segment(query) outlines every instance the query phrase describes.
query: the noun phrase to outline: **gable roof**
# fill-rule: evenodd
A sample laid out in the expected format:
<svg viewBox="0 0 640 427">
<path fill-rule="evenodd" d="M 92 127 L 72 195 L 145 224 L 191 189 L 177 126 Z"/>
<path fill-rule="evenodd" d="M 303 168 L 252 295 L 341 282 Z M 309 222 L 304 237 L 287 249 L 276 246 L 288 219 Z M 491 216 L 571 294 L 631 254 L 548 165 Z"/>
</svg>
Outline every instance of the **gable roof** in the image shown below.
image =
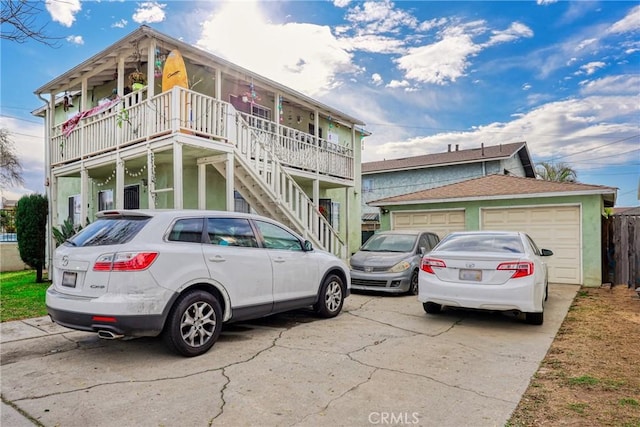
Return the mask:
<svg viewBox="0 0 640 427">
<path fill-rule="evenodd" d="M 417 169 L 450 165 L 481 162 L 491 160 L 496 160 L 507 159 L 512 157 L 518 155 L 525 169 L 526 176 L 531 177 L 535 177 L 535 173 L 526 142 L 515 142 L 517 143 L 502 144 L 491 146 L 484 146 L 483 144 L 477 148 L 451 151 L 404 158 L 362 163 L 362 175 L 373 173 L 391 172 L 401 170 Z"/>
<path fill-rule="evenodd" d="M 599 194 L 605 196 L 605 205 L 613 206 L 617 192 L 617 188 L 589 184 L 545 181 L 539 179 L 501 175 L 495 174 L 472 179 L 452 184 L 416 192 L 377 200 L 367 203 L 372 206 L 406 205 L 410 204 L 497 199 L 514 199 L 538 197 L 553 197 L 575 195 L 590 195 Z"/>
</svg>

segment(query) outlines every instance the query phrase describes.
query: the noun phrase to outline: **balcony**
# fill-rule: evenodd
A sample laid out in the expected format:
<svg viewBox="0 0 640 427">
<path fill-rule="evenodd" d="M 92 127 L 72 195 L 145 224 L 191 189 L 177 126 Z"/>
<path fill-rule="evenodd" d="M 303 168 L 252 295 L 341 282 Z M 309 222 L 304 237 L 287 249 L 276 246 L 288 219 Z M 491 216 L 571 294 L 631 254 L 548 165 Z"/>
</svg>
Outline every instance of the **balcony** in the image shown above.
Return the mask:
<svg viewBox="0 0 640 427">
<path fill-rule="evenodd" d="M 250 134 L 253 139 L 275 155 L 283 166 L 290 168 L 293 173 L 297 171 L 328 178 L 335 178 L 350 181 L 354 180 L 354 157 L 353 148 L 334 143 L 299 130 L 257 117 L 237 112 L 231 104 L 216 99 L 187 89 L 175 87 L 170 91 L 148 98 L 145 88 L 120 98 L 105 102 L 87 111 L 78 114 L 68 121 L 53 127 L 51 137 L 51 166 L 55 167 L 106 154 L 130 146 L 149 143 L 161 138 L 182 133 L 200 139 L 200 144 L 205 140 L 229 143 L 237 145 L 244 135 Z"/>
</svg>

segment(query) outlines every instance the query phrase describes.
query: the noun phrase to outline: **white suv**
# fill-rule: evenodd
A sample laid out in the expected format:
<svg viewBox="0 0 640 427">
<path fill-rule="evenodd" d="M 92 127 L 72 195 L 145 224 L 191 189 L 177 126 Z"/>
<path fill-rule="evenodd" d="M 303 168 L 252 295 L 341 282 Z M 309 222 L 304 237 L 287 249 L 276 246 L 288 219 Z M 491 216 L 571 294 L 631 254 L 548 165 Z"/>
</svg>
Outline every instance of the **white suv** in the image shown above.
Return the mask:
<svg viewBox="0 0 640 427">
<path fill-rule="evenodd" d="M 216 211 L 188 210 L 176 211 L 120 210 L 99 212 L 96 220 L 55 250 L 53 262 L 52 283 L 46 294 L 47 310 L 53 321 L 68 328 L 97 332 L 101 338 L 113 339 L 128 336 L 155 336 L 161 334 L 169 348 L 185 356 L 197 356 L 209 350 L 219 336 L 223 322 L 240 321 L 311 306 L 318 315 L 329 318 L 338 315 L 350 290 L 349 270 L 345 263 L 330 253 L 313 249 L 311 243 L 276 221 L 257 215 Z"/>
</svg>

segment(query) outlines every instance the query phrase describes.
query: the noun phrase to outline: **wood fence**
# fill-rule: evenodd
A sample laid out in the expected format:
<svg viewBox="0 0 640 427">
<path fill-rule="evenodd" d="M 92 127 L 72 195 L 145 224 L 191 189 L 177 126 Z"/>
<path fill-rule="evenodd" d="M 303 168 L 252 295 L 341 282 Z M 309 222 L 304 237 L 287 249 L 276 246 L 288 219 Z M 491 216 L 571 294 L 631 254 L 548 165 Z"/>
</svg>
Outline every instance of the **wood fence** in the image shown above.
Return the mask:
<svg viewBox="0 0 640 427">
<path fill-rule="evenodd" d="M 602 229 L 602 237 L 603 283 L 610 283 L 614 285 L 625 284 L 634 289 L 640 287 L 640 214 L 636 214 L 635 208 L 633 214 L 617 214 L 603 220 Z"/>
</svg>

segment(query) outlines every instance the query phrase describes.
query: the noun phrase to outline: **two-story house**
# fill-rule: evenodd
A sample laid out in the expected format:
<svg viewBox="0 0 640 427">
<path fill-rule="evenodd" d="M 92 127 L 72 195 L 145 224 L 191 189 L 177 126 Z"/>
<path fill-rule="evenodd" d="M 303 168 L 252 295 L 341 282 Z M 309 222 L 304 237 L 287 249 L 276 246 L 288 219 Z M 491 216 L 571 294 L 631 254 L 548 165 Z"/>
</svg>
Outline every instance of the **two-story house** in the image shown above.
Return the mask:
<svg viewBox="0 0 640 427">
<path fill-rule="evenodd" d="M 45 118 L 46 185 L 51 207 L 50 226 L 57 226 L 67 219 L 83 226 L 98 211 L 107 209 L 180 208 L 230 210 L 251 210 L 283 222 L 318 246 L 342 257 L 358 248 L 360 241 L 360 155 L 362 138 L 367 134 L 360 120 L 274 81 L 143 25 L 124 38 L 34 91 L 46 105 L 33 113 Z M 167 82 L 182 75 L 184 83 L 167 87 Z"/>
<path fill-rule="evenodd" d="M 489 146 L 482 145 L 469 149 L 460 150 L 457 144 L 454 149 L 450 144 L 446 152 L 371 162 L 362 164 L 362 220 L 363 242 L 380 226 L 379 218 L 380 208 L 368 205 L 369 202 L 464 181 L 469 179 L 498 173 L 526 177 L 536 177 L 532 160 L 525 142 Z"/>
</svg>

